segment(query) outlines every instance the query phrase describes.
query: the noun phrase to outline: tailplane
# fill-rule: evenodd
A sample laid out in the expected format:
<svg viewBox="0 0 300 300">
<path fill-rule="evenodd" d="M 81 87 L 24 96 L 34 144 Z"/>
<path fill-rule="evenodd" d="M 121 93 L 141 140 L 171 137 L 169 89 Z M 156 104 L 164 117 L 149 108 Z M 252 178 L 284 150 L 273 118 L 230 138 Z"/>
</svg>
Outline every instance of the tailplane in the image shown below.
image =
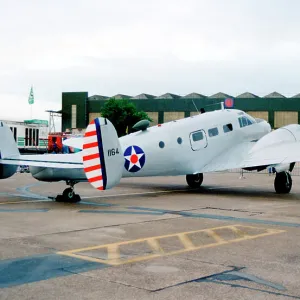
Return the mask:
<svg viewBox="0 0 300 300">
<path fill-rule="evenodd" d="M 108 119 L 99 117 L 93 120 L 87 127 L 83 141 L 83 161 L 84 169 L 87 179 L 93 186 L 99 190 L 105 190 L 110 188 L 119 183 L 122 176 L 122 172 L 124 163 L 124 159 L 116 130 L 113 125 Z"/>
<path fill-rule="evenodd" d="M 10 128 L 1 121 L 0 122 L 0 179 L 3 179 L 11 177 L 16 171 L 18 167 L 17 165 L 9 165 L 1 163 L 2 158 L 3 159 L 7 159 L 19 157 L 19 151 Z"/>
</svg>

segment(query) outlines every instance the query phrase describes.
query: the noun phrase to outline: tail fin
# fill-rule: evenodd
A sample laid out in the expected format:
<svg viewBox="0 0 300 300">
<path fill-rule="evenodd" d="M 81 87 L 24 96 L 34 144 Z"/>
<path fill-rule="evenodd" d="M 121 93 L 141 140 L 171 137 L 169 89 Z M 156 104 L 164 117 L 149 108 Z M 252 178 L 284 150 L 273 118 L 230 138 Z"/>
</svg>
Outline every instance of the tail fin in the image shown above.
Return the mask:
<svg viewBox="0 0 300 300">
<path fill-rule="evenodd" d="M 96 188 L 100 190 L 108 189 L 119 183 L 122 175 L 124 160 L 117 133 L 112 123 L 107 119 L 99 117 L 93 120 L 88 126 L 86 130 L 83 142 L 83 163 L 86 176 L 89 182 Z"/>
<path fill-rule="evenodd" d="M 1 121 L 0 122 L 0 179 L 4 179 L 12 176 L 16 171 L 18 166 L 16 165 L 11 165 L 3 164 L 1 163 L 1 159 L 10 158 L 14 157 L 14 158 L 19 156 L 19 153 L 18 148 L 11 131 L 10 128 Z"/>
</svg>

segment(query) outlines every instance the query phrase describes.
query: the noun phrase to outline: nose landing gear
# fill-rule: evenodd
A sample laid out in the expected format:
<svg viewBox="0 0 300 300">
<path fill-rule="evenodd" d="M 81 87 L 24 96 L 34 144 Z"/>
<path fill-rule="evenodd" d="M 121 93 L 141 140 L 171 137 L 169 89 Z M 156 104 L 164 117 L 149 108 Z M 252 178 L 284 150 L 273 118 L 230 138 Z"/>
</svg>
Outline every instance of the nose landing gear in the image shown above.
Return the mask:
<svg viewBox="0 0 300 300">
<path fill-rule="evenodd" d="M 58 202 L 66 202 L 73 203 L 80 202 L 81 200 L 80 196 L 77 194 L 75 194 L 74 187 L 74 186 L 77 182 L 75 181 L 69 180 L 65 183 L 71 187 L 65 189 L 62 194 L 63 195 L 57 195 L 56 199 L 54 199 Z"/>
</svg>

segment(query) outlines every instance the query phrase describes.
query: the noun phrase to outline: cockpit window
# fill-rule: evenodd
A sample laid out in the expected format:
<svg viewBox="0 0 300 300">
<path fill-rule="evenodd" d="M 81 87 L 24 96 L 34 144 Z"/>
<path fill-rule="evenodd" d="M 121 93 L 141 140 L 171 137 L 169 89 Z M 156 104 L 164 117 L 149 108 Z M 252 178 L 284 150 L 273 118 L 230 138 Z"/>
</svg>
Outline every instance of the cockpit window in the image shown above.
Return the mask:
<svg viewBox="0 0 300 300">
<path fill-rule="evenodd" d="M 256 123 L 255 119 L 249 116 L 243 116 L 238 118 L 240 126 L 240 127 L 244 127 L 254 124 L 252 123 Z"/>
</svg>

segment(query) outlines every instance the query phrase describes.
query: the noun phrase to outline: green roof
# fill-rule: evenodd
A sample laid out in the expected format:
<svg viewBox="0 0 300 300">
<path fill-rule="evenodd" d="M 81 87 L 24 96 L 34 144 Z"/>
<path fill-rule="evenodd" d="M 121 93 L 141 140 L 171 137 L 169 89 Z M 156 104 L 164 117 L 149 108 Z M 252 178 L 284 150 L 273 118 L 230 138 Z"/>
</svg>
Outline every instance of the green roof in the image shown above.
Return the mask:
<svg viewBox="0 0 300 300">
<path fill-rule="evenodd" d="M 193 92 L 194 93 L 191 93 L 183 97 L 184 98 L 203 98 L 201 99 L 206 98 L 207 98 L 207 96 L 197 93 Z"/>
<path fill-rule="evenodd" d="M 265 98 L 287 98 L 281 94 L 277 92 L 273 92 L 265 96 L 263 97 Z"/>
<path fill-rule="evenodd" d="M 48 121 L 46 120 L 30 119 L 32 120 L 24 120 L 24 123 L 29 124 L 43 124 L 48 126 Z"/>
<path fill-rule="evenodd" d="M 176 99 L 181 98 L 181 96 L 174 94 L 170 93 L 166 93 L 160 96 L 156 97 L 156 99 Z"/>
<path fill-rule="evenodd" d="M 235 98 L 258 98 L 260 97 L 254 94 L 249 92 L 245 92 L 245 93 L 239 95 Z"/>
</svg>

